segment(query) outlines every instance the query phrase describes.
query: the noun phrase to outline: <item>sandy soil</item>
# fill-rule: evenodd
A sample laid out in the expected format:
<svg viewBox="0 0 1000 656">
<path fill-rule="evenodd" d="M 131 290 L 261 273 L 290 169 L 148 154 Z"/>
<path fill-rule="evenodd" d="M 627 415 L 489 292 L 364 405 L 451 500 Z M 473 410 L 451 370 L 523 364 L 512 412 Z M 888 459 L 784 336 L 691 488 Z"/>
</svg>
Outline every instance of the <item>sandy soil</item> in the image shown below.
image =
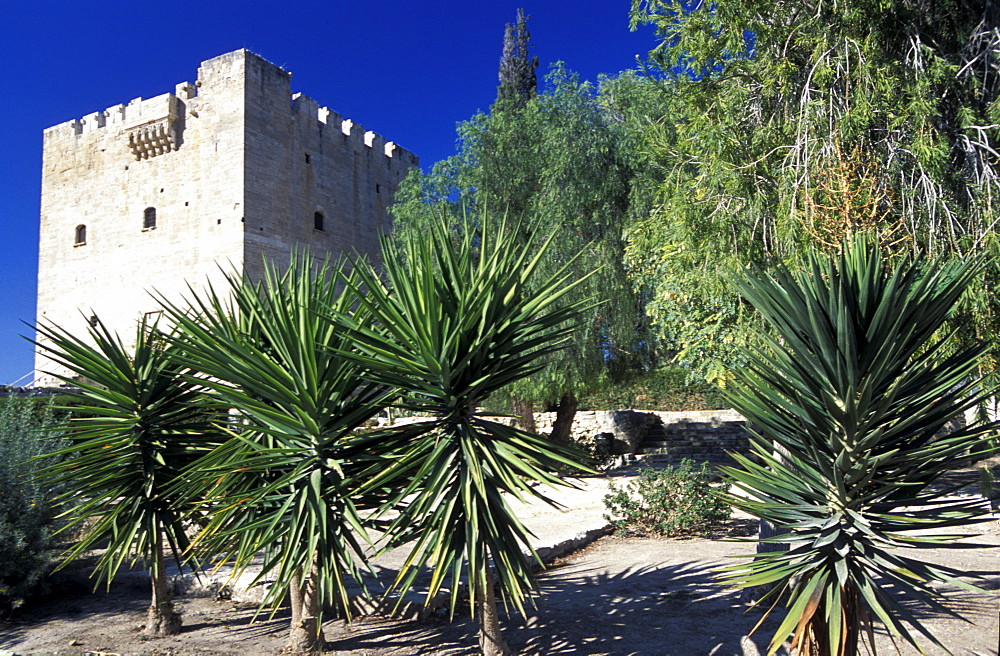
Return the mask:
<svg viewBox="0 0 1000 656">
<path fill-rule="evenodd" d="M 505 635 L 516 652 L 523 655 L 721 656 L 763 653 L 777 620 L 770 619 L 749 639 L 745 637 L 761 616 L 739 602 L 739 592 L 718 583 L 716 568 L 734 562 L 727 557 L 752 552 L 754 545 L 720 539 L 623 539 L 607 537 L 551 565 L 539 578 L 543 595 L 527 620 L 514 615 L 505 619 Z M 284 612 L 252 621 L 255 609 L 251 606 L 199 597 L 182 597 L 177 601 L 184 618 L 184 632 L 176 637 L 149 640 L 139 633 L 148 599 L 146 587 L 131 589 L 124 585 L 108 594 L 68 594 L 22 613 L 0 625 L 0 654 L 14 654 L 204 656 L 274 654 L 283 647 L 289 618 Z M 459 655 L 476 653 L 476 625 L 464 616 L 449 623 L 446 616 L 434 615 L 420 622 L 377 617 L 362 618 L 347 626 L 342 622 L 328 622 L 325 629 L 332 654 L 359 656 Z M 998 604 L 1000 551 L 988 548 L 926 552 L 926 559 L 954 566 L 979 579 L 989 594 L 952 594 L 950 604 L 967 622 L 915 609 L 920 620 L 956 654 L 964 656 L 998 655 Z M 1000 522 L 996 520 L 963 530 L 969 543 L 1000 546 Z M 732 537 L 756 532 L 752 520 L 732 520 L 724 533 Z M 879 653 L 894 653 L 886 636 L 878 635 Z M 904 646 L 902 654 L 919 653 Z M 931 648 L 930 654 L 945 653 Z"/>
</svg>

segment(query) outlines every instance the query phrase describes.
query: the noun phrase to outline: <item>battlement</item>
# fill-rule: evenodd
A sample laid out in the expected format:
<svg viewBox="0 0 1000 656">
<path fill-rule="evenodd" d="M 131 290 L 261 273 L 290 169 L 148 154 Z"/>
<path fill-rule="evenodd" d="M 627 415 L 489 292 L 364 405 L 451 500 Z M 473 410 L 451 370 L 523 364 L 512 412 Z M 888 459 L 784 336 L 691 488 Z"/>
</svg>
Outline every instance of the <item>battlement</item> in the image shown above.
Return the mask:
<svg viewBox="0 0 1000 656">
<path fill-rule="evenodd" d="M 325 106 L 320 106 L 317 101 L 301 93 L 295 93 L 292 97 L 292 111 L 305 120 L 315 116 L 316 127 L 328 135 L 331 129 L 334 134 L 338 132 L 357 148 L 363 147 L 391 158 L 395 156 L 397 150 L 403 151 L 398 145 L 371 131 Z"/>
<path fill-rule="evenodd" d="M 188 82 L 177 84 L 173 93 L 166 93 L 149 99 L 139 98 L 47 128 L 44 132 L 45 139 L 65 139 L 105 130 L 126 131 L 129 148 L 136 159 L 144 159 L 180 148 L 186 115 L 198 116 L 199 104 L 211 104 L 215 94 L 249 79 L 251 71 L 259 76 L 275 78 L 279 87 L 290 87 L 291 73 L 248 50 L 238 50 L 202 62 L 199 68 L 199 79 L 194 85 Z M 303 93 L 291 94 L 290 112 L 294 119 L 312 121 L 311 127 L 328 139 L 339 133 L 347 139 L 341 140 L 356 150 L 368 149 L 390 158 L 402 156 L 412 162 L 416 161 L 413 155 L 393 142 L 328 108 Z M 269 89 L 272 94 L 291 93 L 283 88 Z"/>
<path fill-rule="evenodd" d="M 68 136 L 85 134 L 105 128 L 126 129 L 135 128 L 148 123 L 167 120 L 176 121 L 180 114 L 180 99 L 172 93 L 165 93 L 150 99 L 136 98 L 125 104 L 119 104 L 108 108 L 102 112 L 94 112 L 79 119 L 74 119 L 53 126 L 44 130 L 45 136 Z M 190 84 L 185 83 L 177 87 L 195 89 Z M 193 97 L 193 92 L 189 97 Z"/>
</svg>

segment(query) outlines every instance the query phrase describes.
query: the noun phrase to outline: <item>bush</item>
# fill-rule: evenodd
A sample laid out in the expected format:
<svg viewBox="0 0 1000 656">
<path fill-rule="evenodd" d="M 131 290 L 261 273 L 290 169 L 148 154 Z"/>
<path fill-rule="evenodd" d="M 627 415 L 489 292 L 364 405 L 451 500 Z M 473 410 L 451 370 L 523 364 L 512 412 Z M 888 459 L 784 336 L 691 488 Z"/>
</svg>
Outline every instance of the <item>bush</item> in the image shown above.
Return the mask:
<svg viewBox="0 0 1000 656">
<path fill-rule="evenodd" d="M 40 589 L 52 565 L 52 535 L 57 527 L 56 511 L 51 502 L 54 493 L 36 480 L 35 476 L 45 463 L 31 458 L 62 447 L 62 441 L 51 431 L 57 422 L 49 402 L 28 398 L 9 397 L 0 399 L 0 610 L 15 608 Z"/>
<path fill-rule="evenodd" d="M 602 391 L 581 396 L 579 409 L 602 410 L 630 410 L 679 411 L 714 410 L 732 407 L 720 388 L 702 380 L 693 379 L 690 371 L 678 368 L 665 368 L 643 374 L 629 381 L 612 385 Z"/>
<path fill-rule="evenodd" d="M 698 534 L 729 517 L 730 506 L 714 492 L 711 485 L 711 471 L 705 462 L 697 470 L 691 460 L 685 459 L 678 468 L 669 467 L 662 470 L 644 469 L 636 480 L 621 488 L 610 482 L 609 493 L 603 499 L 609 514 L 604 515 L 617 534 L 627 536 L 652 534 L 666 536 L 685 534 Z"/>
</svg>

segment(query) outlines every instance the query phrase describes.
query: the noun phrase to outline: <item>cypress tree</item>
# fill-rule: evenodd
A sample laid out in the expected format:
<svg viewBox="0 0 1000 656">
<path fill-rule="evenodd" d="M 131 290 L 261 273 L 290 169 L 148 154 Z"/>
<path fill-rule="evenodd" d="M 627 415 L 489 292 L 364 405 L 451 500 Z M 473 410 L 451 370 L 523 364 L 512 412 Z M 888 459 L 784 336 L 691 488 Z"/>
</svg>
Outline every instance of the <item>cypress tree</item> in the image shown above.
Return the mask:
<svg viewBox="0 0 1000 656">
<path fill-rule="evenodd" d="M 530 34 L 527 28 L 527 17 L 522 9 L 518 9 L 515 24 L 507 23 L 505 27 L 503 50 L 499 67 L 499 84 L 496 102 L 496 106 L 508 106 L 518 109 L 523 108 L 536 93 L 537 85 L 536 69 L 538 65 L 538 57 L 529 55 L 530 41 Z"/>
</svg>

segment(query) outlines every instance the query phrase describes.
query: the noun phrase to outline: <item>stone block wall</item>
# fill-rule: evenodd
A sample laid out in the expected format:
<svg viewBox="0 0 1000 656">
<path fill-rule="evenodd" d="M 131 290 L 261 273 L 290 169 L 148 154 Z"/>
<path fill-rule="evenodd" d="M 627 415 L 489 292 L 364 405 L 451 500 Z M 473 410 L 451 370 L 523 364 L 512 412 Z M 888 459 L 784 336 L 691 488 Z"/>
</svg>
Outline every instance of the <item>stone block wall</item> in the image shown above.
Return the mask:
<svg viewBox="0 0 1000 656">
<path fill-rule="evenodd" d="M 680 422 L 704 422 L 720 424 L 729 421 L 743 422 L 744 418 L 733 409 L 669 412 L 621 410 L 615 411 L 580 411 L 576 413 L 571 431 L 574 440 L 585 443 L 591 443 L 597 434 L 610 432 L 615 433 L 624 432 L 637 433 L 644 437 L 644 432 L 658 420 L 665 424 Z M 538 433 L 549 433 L 557 413 L 552 412 L 534 413 Z"/>
<path fill-rule="evenodd" d="M 719 414 L 714 416 L 688 417 L 666 417 L 662 424 L 659 420 L 650 428 L 636 453 L 638 459 L 664 465 L 678 465 L 687 458 L 697 463 L 706 462 L 713 465 L 736 464 L 729 453 L 749 454 L 749 438 L 743 417 Z"/>
<path fill-rule="evenodd" d="M 571 432 L 573 439 L 583 444 L 592 445 L 597 435 L 609 434 L 613 440 L 612 452 L 665 464 L 677 464 L 684 458 L 713 463 L 728 462 L 727 450 L 745 453 L 749 451 L 748 435 L 744 429 L 744 418 L 733 410 L 721 410 L 674 412 L 642 411 L 583 411 L 576 414 Z M 550 432 L 556 413 L 535 413 L 536 425 L 539 433 Z"/>
<path fill-rule="evenodd" d="M 726 452 L 749 453 L 748 435 L 744 428 L 745 419 L 733 409 L 675 412 L 643 411 L 580 411 L 576 413 L 571 431 L 572 440 L 584 445 L 593 446 L 598 435 L 608 438 L 611 455 L 621 455 L 624 461 L 636 459 L 658 464 L 678 465 L 685 457 L 695 461 L 716 464 L 732 462 Z M 534 413 L 537 433 L 550 434 L 556 413 Z M 396 424 L 426 421 L 422 416 L 395 419 Z M 508 416 L 497 419 L 503 423 L 513 421 Z M 384 425 L 385 419 L 380 419 L 380 425 Z"/>
</svg>

